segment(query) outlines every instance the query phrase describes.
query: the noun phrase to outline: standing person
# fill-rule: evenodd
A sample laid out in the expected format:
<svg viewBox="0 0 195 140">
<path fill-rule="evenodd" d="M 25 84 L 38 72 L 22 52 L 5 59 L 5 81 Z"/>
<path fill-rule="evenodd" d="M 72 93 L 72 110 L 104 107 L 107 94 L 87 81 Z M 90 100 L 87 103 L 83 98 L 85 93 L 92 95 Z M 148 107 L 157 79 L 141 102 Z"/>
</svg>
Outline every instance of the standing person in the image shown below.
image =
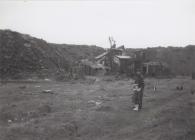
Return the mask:
<svg viewBox="0 0 195 140">
<path fill-rule="evenodd" d="M 133 109 L 133 110 L 137 111 L 142 109 L 143 92 L 144 90 L 144 81 L 143 76 L 139 70 L 136 74 L 135 80 L 134 82 L 134 86 L 133 91 L 134 89 L 134 94 L 133 101 L 135 105 Z"/>
<path fill-rule="evenodd" d="M 138 95 L 138 94 L 140 90 L 140 87 L 139 89 L 138 84 L 134 83 L 133 86 L 133 92 L 134 92 L 132 97 L 132 101 L 134 105 L 133 110 L 138 111 L 139 109 Z"/>
</svg>

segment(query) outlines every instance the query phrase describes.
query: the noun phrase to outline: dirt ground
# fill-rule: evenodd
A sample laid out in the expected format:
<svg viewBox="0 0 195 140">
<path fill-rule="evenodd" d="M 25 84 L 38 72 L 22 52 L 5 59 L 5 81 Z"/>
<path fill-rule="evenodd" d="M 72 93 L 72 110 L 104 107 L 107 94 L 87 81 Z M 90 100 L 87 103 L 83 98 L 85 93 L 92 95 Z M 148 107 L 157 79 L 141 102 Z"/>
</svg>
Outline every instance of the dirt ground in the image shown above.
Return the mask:
<svg viewBox="0 0 195 140">
<path fill-rule="evenodd" d="M 131 99 L 132 95 L 131 84 L 132 80 L 125 79 L 121 80 L 115 80 L 111 77 L 97 78 L 96 79 L 92 77 L 85 81 L 62 82 L 58 82 L 46 80 L 42 81 L 20 81 L 10 82 L 0 85 L 0 140 L 195 140 L 195 94 L 194 92 L 195 82 L 188 78 L 160 79 L 145 79 L 146 84 L 144 94 L 143 109 L 138 112 L 132 111 L 132 106 Z M 183 83 L 185 88 L 182 90 L 176 90 L 176 87 Z M 157 82 L 157 90 L 154 92 L 153 87 Z"/>
</svg>

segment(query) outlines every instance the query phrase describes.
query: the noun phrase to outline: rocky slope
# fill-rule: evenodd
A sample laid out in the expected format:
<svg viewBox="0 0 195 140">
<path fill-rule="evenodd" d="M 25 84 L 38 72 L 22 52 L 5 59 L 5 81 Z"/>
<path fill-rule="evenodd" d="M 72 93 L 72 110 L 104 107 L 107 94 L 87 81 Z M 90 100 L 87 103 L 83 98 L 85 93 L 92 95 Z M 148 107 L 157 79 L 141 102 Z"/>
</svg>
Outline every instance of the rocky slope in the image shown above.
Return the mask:
<svg viewBox="0 0 195 140">
<path fill-rule="evenodd" d="M 1 77 L 12 77 L 22 73 L 22 74 L 27 73 L 31 73 L 49 72 L 55 72 L 59 70 L 63 70 L 67 71 L 74 63 L 83 58 L 92 58 L 97 55 L 105 51 L 101 48 L 96 46 L 78 45 L 57 44 L 49 43 L 41 39 L 36 38 L 28 35 L 8 30 L 0 30 L 0 71 Z"/>
</svg>

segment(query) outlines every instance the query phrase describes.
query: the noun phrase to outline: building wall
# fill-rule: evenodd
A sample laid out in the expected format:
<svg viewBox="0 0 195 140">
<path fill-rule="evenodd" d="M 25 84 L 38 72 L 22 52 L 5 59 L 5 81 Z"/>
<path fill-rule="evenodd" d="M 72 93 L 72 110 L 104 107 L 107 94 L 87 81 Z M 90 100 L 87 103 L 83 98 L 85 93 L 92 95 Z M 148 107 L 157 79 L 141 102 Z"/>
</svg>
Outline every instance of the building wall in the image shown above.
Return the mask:
<svg viewBox="0 0 195 140">
<path fill-rule="evenodd" d="M 152 76 L 161 75 L 165 75 L 169 73 L 168 68 L 167 68 L 162 65 L 144 65 L 144 74 Z"/>
</svg>

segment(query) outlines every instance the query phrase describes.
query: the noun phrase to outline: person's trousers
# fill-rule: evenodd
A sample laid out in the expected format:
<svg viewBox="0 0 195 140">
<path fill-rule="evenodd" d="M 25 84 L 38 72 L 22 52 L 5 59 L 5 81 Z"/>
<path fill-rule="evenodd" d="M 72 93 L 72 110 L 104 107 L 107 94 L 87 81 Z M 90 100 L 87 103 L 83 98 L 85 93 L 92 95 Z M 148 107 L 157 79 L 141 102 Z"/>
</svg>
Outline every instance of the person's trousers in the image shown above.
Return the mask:
<svg viewBox="0 0 195 140">
<path fill-rule="evenodd" d="M 134 104 L 138 104 L 139 105 L 139 109 L 143 108 L 142 107 L 143 93 L 143 89 L 140 91 L 138 91 L 134 92 L 132 99 L 132 100 Z"/>
<path fill-rule="evenodd" d="M 142 88 L 140 92 L 139 90 L 138 97 L 138 101 L 139 109 L 143 108 L 142 107 L 143 95 L 143 90 Z"/>
</svg>

